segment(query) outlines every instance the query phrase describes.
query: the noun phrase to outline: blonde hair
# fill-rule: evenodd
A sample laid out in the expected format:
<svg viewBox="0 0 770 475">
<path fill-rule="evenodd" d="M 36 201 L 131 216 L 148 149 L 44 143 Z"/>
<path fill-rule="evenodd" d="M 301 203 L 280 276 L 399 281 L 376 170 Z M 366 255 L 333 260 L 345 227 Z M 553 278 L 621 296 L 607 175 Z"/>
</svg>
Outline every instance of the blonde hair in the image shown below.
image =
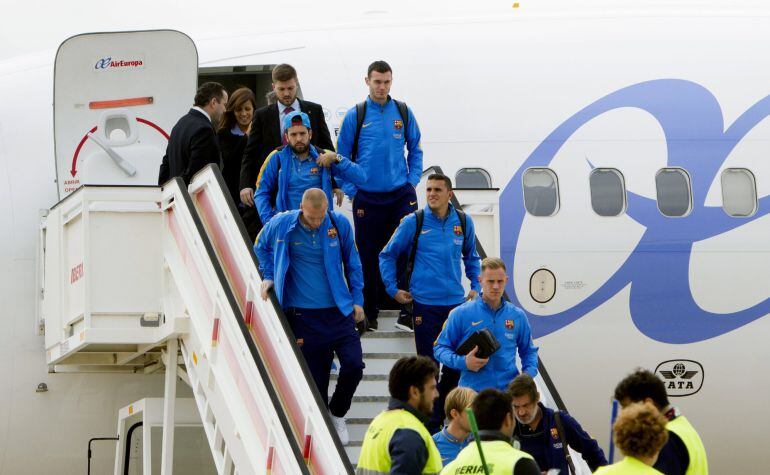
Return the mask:
<svg viewBox="0 0 770 475">
<path fill-rule="evenodd" d="M 501 258 L 495 257 L 487 257 L 482 260 L 481 265 L 481 270 L 482 272 L 487 269 L 502 269 L 505 271 L 507 270 L 504 262 Z"/>
<path fill-rule="evenodd" d="M 321 189 L 315 188 L 308 188 L 303 194 L 301 203 L 316 209 L 328 206 L 328 200 L 326 195 Z"/>
<path fill-rule="evenodd" d="M 657 455 L 668 439 L 668 432 L 666 428 L 667 420 L 652 403 L 648 402 L 632 403 L 622 410 L 613 427 L 615 443 L 625 455 L 635 457 L 651 457 Z"/>
<path fill-rule="evenodd" d="M 453 409 L 461 413 L 468 407 L 470 406 L 477 394 L 473 389 L 466 387 L 456 387 L 447 394 L 444 406 L 445 414 L 450 421 L 452 420 L 451 411 Z"/>
</svg>

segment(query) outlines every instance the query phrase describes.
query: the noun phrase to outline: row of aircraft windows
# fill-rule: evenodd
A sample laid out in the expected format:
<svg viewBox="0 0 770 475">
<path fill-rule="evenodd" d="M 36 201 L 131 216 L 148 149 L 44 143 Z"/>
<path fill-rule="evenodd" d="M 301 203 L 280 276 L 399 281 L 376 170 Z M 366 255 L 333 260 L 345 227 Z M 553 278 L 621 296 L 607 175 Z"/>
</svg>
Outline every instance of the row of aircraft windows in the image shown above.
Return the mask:
<svg viewBox="0 0 770 475">
<path fill-rule="evenodd" d="M 656 174 L 655 179 L 658 209 L 666 217 L 685 217 L 692 211 L 692 193 L 690 177 L 687 171 L 681 168 L 662 168 Z M 597 168 L 592 171 L 589 177 L 589 183 L 592 208 L 598 215 L 608 217 L 619 216 L 625 213 L 627 203 L 624 176 L 619 170 L 612 168 Z M 530 168 L 525 171 L 522 179 L 525 207 L 528 213 L 534 216 L 546 217 L 555 215 L 559 209 L 559 192 L 557 175 L 550 168 Z M 750 170 L 743 168 L 727 168 L 721 173 L 722 205 L 725 213 L 733 217 L 750 217 L 757 211 L 757 195 L 755 178 Z"/>
</svg>

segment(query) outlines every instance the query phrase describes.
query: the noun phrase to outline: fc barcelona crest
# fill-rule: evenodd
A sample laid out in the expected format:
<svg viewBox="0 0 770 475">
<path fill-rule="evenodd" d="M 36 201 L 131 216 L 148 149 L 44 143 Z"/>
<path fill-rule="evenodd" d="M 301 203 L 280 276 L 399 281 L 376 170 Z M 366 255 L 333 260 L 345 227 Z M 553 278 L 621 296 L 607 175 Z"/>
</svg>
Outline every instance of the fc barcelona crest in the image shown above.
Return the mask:
<svg viewBox="0 0 770 475">
<path fill-rule="evenodd" d="M 454 234 L 458 236 L 461 236 L 462 234 L 462 227 L 459 225 L 455 225 L 453 228 Z"/>
<path fill-rule="evenodd" d="M 365 213 L 364 209 L 357 209 L 356 212 L 357 217 L 362 218 L 364 217 Z"/>
<path fill-rule="evenodd" d="M 319 169 L 318 167 L 314 167 L 310 169 L 310 173 L 311 175 L 315 175 L 319 173 Z"/>
<path fill-rule="evenodd" d="M 559 436 L 557 429 L 555 427 L 550 429 L 551 435 L 554 440 L 558 440 Z"/>
<path fill-rule="evenodd" d="M 328 229 L 327 233 L 328 237 L 333 239 L 337 237 L 337 230 L 334 228 L 332 227 Z"/>
<path fill-rule="evenodd" d="M 514 328 L 514 321 L 512 320 L 505 320 L 505 325 L 506 329 L 511 330 Z"/>
<path fill-rule="evenodd" d="M 414 322 L 415 326 L 421 325 L 423 320 L 422 317 L 423 316 L 415 316 L 414 318 Z"/>
<path fill-rule="evenodd" d="M 394 128 L 398 130 L 401 130 L 403 127 L 403 121 L 401 120 L 394 120 Z"/>
</svg>

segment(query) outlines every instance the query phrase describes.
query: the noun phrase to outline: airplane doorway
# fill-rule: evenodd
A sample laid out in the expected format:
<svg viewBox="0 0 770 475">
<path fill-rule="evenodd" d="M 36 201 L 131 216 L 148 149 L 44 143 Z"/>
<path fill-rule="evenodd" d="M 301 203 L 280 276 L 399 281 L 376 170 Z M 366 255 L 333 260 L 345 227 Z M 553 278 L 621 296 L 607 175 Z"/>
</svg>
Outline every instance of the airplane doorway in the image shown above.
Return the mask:
<svg viewBox="0 0 770 475">
<path fill-rule="evenodd" d="M 272 90 L 271 72 L 275 65 L 272 64 L 268 65 L 232 66 L 199 68 L 198 73 L 198 85 L 208 81 L 213 81 L 221 83 L 226 89 L 230 93 L 241 87 L 247 87 L 255 93 L 257 104 L 257 108 L 267 105 L 266 94 Z M 298 85 L 298 97 L 302 98 L 301 85 Z"/>
</svg>

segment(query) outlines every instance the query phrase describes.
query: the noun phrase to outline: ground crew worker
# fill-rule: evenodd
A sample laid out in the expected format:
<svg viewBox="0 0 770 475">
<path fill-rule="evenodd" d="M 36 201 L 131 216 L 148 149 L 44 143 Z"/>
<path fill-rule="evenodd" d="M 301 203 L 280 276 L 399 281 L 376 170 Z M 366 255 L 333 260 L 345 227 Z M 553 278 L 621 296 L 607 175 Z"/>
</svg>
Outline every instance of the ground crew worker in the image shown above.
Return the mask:
<svg viewBox="0 0 770 475">
<path fill-rule="evenodd" d="M 468 444 L 471 431 L 468 416 L 465 409 L 470 407 L 477 393 L 470 388 L 458 387 L 452 390 L 447 394 L 444 407 L 448 422 L 441 430 L 433 435 L 433 439 L 441 455 L 442 464 L 445 466 L 456 458 L 457 454 Z"/>
<path fill-rule="evenodd" d="M 327 196 L 321 189 L 311 188 L 305 192 L 299 209 L 278 214 L 261 230 L 254 248 L 259 262 L 263 280 L 261 291 L 262 299 L 268 299 L 268 289 L 274 287 L 279 302 L 286 312 L 293 332 L 317 387 L 332 416 L 332 421 L 343 444 L 348 444 L 349 438 L 344 417 L 350 407 L 354 393 L 362 377 L 364 365 L 360 340 L 355 325 L 364 318 L 363 307 L 361 264 L 355 247 L 350 223 L 342 214 L 328 210 Z M 335 352 L 340 362 L 338 381 L 332 397 L 328 401 L 328 388 L 330 372 Z"/>
<path fill-rule="evenodd" d="M 402 218 L 417 209 L 416 186 L 420 180 L 422 172 L 422 151 L 420 147 L 420 131 L 414 115 L 404 103 L 392 100 L 389 94 L 392 81 L 392 68 L 384 61 L 376 61 L 369 66 L 365 81 L 370 90 L 366 101 L 350 109 L 343 120 L 337 142 L 338 152 L 345 157 L 353 157 L 366 171 L 366 181 L 359 185 L 344 181 L 341 187 L 353 202 L 353 209 L 356 239 L 364 270 L 364 308 L 367 318 L 367 328 L 376 331 L 378 311 L 386 297 L 378 268 L 378 256 Z M 409 154 L 405 157 L 404 152 L 405 146 Z"/>
<path fill-rule="evenodd" d="M 451 312 L 434 346 L 434 355 L 439 362 L 461 372 L 459 385 L 472 388 L 477 391 L 492 387 L 504 391 L 510 382 L 520 373 L 514 362 L 517 350 L 523 371 L 536 377 L 538 369 L 538 349 L 532 341 L 530 326 L 525 313 L 513 304 L 502 299 L 508 278 L 504 262 L 500 258 L 489 257 L 482 260 L 480 280 L 482 291 L 481 297 L 463 304 Z M 464 356 L 455 352 L 473 333 L 486 328 L 494 335 L 500 346 L 489 358 L 477 358 L 478 347 L 474 348 Z"/>
<path fill-rule="evenodd" d="M 664 384 L 656 375 L 649 371 L 642 369 L 638 369 L 618 383 L 614 396 L 623 407 L 636 402 L 651 402 L 668 421 L 666 428 L 669 432 L 668 441 L 661 450 L 654 467 L 667 475 L 703 475 L 708 474 L 708 467 L 706 451 L 698 434 L 694 428 L 675 406 L 670 405 Z"/>
<path fill-rule="evenodd" d="M 516 426 L 513 434 L 520 442 L 520 448 L 534 457 L 542 472 L 557 468 L 563 474 L 570 474 L 566 457 L 568 446 L 580 453 L 593 473 L 599 466 L 607 465 L 607 460 L 597 441 L 589 436 L 572 416 L 565 412 L 553 410 L 544 406 L 540 401 L 540 396 L 535 383 L 531 376 L 525 373 L 517 376 L 508 387 L 508 393 L 512 398 Z M 556 420 L 557 414 L 560 420 Z"/>
<path fill-rule="evenodd" d="M 623 460 L 612 465 L 599 468 L 595 473 L 603 475 L 659 475 L 663 473 L 653 467 L 661 449 L 666 443 L 670 434 L 666 429 L 667 419 L 661 415 L 652 403 L 647 402 L 643 403 L 631 403 L 622 410 L 613 426 L 613 430 L 615 443 L 625 456 Z"/>
<path fill-rule="evenodd" d="M 427 420 L 437 396 L 436 381 L 437 369 L 432 359 L 422 356 L 411 356 L 398 359 L 389 373 L 389 391 L 391 398 L 387 410 L 382 412 L 374 419 L 365 433 L 356 471 L 357 475 L 371 475 L 390 474 L 397 475 L 439 474 L 442 466 L 440 453 L 424 424 Z"/>
<path fill-rule="evenodd" d="M 450 202 L 452 195 L 452 186 L 450 178 L 441 174 L 431 174 L 426 181 L 427 208 L 407 216 L 402 220 L 392 237 L 380 254 L 380 271 L 386 290 L 398 303 L 412 306 L 416 350 L 418 354 L 433 358 L 433 344 L 436 340 L 450 311 L 465 301 L 475 298 L 479 290 L 480 259 L 476 251 L 476 242 L 473 221 L 460 210 L 456 210 Z M 448 392 L 458 385 L 459 372 L 445 365 L 442 369 L 439 381 L 439 396 L 428 428 L 433 433 L 439 431 L 444 420 L 444 401 Z M 414 270 L 402 280 L 400 289 L 398 285 L 397 262 L 406 259 L 413 262 L 406 267 Z M 466 296 L 462 282 L 462 265 L 472 288 Z M 406 279 L 409 285 L 405 290 Z"/>
<path fill-rule="evenodd" d="M 485 389 L 478 394 L 471 405 L 478 425 L 480 443 L 489 475 L 540 475 L 540 470 L 531 455 L 515 448 L 510 444 L 515 423 L 512 411 L 511 397 L 507 394 L 495 389 Z M 451 463 L 443 468 L 441 475 L 478 474 L 485 474 L 477 443 L 473 442 L 466 446 Z"/>
<path fill-rule="evenodd" d="M 320 188 L 326 193 L 328 202 L 333 206 L 333 177 L 337 176 L 352 183 L 364 183 L 366 176 L 364 170 L 357 164 L 332 151 L 317 150 L 310 142 L 313 134 L 309 117 L 303 112 L 295 111 L 286 115 L 284 121 L 285 134 L 287 141 L 287 146 L 275 150 L 267 156 L 259 173 L 256 184 L 257 190 L 255 196 L 257 209 L 262 223 L 267 223 L 276 213 L 298 208 L 304 191 L 310 188 Z"/>
</svg>

